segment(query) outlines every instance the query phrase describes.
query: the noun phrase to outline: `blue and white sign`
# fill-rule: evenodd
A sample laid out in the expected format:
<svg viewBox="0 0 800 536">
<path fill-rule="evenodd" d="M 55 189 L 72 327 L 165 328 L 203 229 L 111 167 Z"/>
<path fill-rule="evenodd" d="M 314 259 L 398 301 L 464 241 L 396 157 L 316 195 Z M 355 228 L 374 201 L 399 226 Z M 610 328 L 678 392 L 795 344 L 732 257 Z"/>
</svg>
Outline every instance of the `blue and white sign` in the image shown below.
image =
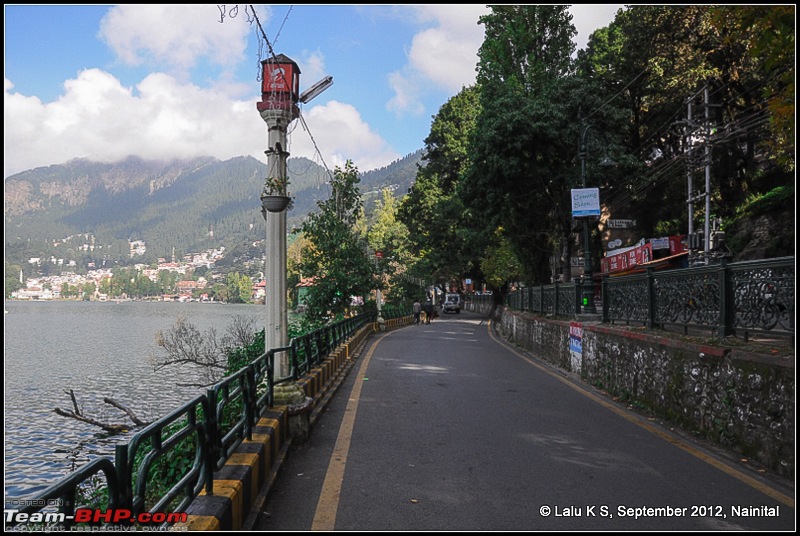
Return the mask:
<svg viewBox="0 0 800 536">
<path fill-rule="evenodd" d="M 569 341 L 569 347 L 570 351 L 575 353 L 582 354 L 582 323 L 570 322 Z"/>
<path fill-rule="evenodd" d="M 571 322 L 569 332 L 569 345 L 571 368 L 572 372 L 580 373 L 582 366 L 582 339 L 583 331 L 581 323 Z"/>
<path fill-rule="evenodd" d="M 573 218 L 590 217 L 595 217 L 600 216 L 599 188 L 583 188 L 571 190 Z"/>
</svg>

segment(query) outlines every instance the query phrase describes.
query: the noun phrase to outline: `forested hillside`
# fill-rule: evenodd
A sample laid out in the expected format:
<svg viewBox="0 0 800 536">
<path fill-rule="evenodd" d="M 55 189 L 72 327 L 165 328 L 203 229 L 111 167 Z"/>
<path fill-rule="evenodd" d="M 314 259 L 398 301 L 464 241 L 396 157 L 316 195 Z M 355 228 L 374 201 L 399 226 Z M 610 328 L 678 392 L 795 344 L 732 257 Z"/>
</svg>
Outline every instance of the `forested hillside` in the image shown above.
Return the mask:
<svg viewBox="0 0 800 536">
<path fill-rule="evenodd" d="M 31 257 L 80 259 L 87 258 L 126 258 L 129 252 L 129 241 L 144 240 L 148 249 L 142 261 L 172 256 L 173 248 L 178 255 L 224 246 L 230 249 L 237 245 L 263 239 L 264 223 L 260 208 L 260 196 L 266 171 L 266 165 L 252 157 L 240 157 L 224 161 L 202 158 L 185 161 L 155 162 L 132 158 L 110 164 L 76 160 L 60 165 L 34 169 L 6 178 L 4 188 L 5 238 L 6 259 L 19 263 Z M 290 158 L 287 164 L 291 195 L 295 198 L 287 220 L 290 228 L 301 224 L 309 212 L 316 210 L 318 201 L 326 199 L 330 193 L 328 174 L 324 168 L 305 158 Z M 412 185 L 420 155 L 419 151 L 381 169 L 360 174 L 365 205 L 383 188 L 388 187 L 402 194 Z M 78 250 L 94 236 L 94 252 Z"/>
</svg>

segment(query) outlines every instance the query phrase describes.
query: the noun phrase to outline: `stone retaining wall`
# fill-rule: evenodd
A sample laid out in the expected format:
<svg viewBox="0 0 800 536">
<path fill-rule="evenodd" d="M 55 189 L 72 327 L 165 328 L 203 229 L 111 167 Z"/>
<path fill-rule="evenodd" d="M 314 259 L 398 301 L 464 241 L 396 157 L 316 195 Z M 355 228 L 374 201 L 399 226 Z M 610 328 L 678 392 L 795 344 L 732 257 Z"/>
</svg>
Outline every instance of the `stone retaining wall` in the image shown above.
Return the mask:
<svg viewBox="0 0 800 536">
<path fill-rule="evenodd" d="M 584 382 L 620 398 L 628 403 L 661 417 L 745 456 L 756 459 L 780 475 L 794 475 L 795 359 L 760 355 L 711 345 L 697 344 L 663 336 L 612 327 L 599 323 L 582 323 L 581 354 L 571 352 L 569 346 L 570 322 L 505 310 L 499 313 L 498 329 L 506 339 L 546 361 L 574 374 Z"/>
</svg>

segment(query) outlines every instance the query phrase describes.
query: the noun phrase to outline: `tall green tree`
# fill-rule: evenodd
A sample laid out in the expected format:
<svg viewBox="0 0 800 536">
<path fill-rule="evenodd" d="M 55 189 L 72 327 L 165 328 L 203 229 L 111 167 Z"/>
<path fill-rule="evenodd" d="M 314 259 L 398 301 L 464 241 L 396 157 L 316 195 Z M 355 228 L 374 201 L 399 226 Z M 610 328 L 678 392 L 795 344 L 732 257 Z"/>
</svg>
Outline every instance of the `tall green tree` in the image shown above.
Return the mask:
<svg viewBox="0 0 800 536">
<path fill-rule="evenodd" d="M 304 277 L 313 277 L 314 284 L 310 288 L 306 298 L 306 315 L 311 323 L 324 321 L 349 312 L 352 297 L 365 296 L 375 288 L 374 265 L 368 255 L 366 239 L 357 232 L 359 217 L 363 213 L 360 193 L 358 188 L 359 178 L 358 170 L 349 159 L 343 168 L 336 167 L 331 180 L 331 196 L 326 200 L 318 202 L 319 211 L 310 214 L 301 229 L 308 242 L 304 248 L 300 270 Z"/>
<path fill-rule="evenodd" d="M 241 274 L 237 272 L 230 272 L 226 278 L 226 290 L 227 298 L 229 303 L 251 303 L 253 283 L 250 277 L 245 274 Z"/>
<path fill-rule="evenodd" d="M 12 293 L 25 286 L 20 280 L 20 274 L 22 273 L 22 269 L 20 265 L 12 264 L 6 264 L 5 271 L 5 282 L 4 286 L 5 297 L 9 298 Z"/>
<path fill-rule="evenodd" d="M 414 262 L 415 256 L 411 254 L 409 247 L 408 229 L 398 218 L 400 202 L 394 195 L 390 189 L 386 188 L 382 192 L 382 198 L 377 202 L 373 215 L 373 220 L 367 231 L 367 238 L 370 248 L 376 252 L 375 263 L 380 290 L 384 291 L 383 299 L 388 300 L 402 300 L 403 292 L 396 292 L 398 286 L 391 282 L 398 268 L 408 266 Z"/>
<path fill-rule="evenodd" d="M 473 86 L 464 89 L 442 106 L 432 123 L 431 131 L 426 139 L 422 158 L 424 165 L 418 170 L 415 182 L 409 194 L 404 198 L 398 213 L 399 220 L 408 228 L 410 248 L 416 258 L 409 275 L 429 283 L 460 283 L 461 279 L 475 269 L 477 254 L 480 250 L 480 232 L 475 220 L 469 217 L 458 192 L 460 183 L 469 163 L 469 144 L 479 112 L 479 90 Z"/>
<path fill-rule="evenodd" d="M 485 38 L 479 52 L 478 77 L 481 109 L 470 151 L 471 165 L 462 182 L 461 195 L 471 214 L 493 231 L 500 228 L 525 268 L 524 277 L 534 282 L 550 281 L 550 258 L 564 249 L 573 238 L 571 230 L 569 189 L 577 186 L 576 154 L 579 134 L 578 113 L 584 98 L 591 90 L 575 83 L 571 56 L 575 48 L 572 38 L 577 34 L 566 6 L 516 5 L 512 6 L 492 6 L 492 12 L 479 20 L 485 27 Z"/>
</svg>

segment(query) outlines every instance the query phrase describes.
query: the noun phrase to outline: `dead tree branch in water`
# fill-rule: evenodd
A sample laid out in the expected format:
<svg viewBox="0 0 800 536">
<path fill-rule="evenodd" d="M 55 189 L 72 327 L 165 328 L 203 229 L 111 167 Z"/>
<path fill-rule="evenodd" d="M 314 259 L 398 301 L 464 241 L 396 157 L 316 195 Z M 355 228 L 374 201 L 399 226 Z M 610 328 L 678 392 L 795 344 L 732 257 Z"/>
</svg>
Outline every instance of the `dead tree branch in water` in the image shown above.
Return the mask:
<svg viewBox="0 0 800 536">
<path fill-rule="evenodd" d="M 137 415 L 129 408 L 118 402 L 108 397 L 103 398 L 104 402 L 125 412 L 135 425 L 105 423 L 89 416 L 85 416 L 78 403 L 75 395 L 72 389 L 65 390 L 63 391 L 69 395 L 73 406 L 73 410 L 64 410 L 60 408 L 54 408 L 54 413 L 64 417 L 71 418 L 100 428 L 112 434 L 118 434 L 127 432 L 136 427 L 146 426 L 148 423 L 139 419 Z"/>
</svg>

